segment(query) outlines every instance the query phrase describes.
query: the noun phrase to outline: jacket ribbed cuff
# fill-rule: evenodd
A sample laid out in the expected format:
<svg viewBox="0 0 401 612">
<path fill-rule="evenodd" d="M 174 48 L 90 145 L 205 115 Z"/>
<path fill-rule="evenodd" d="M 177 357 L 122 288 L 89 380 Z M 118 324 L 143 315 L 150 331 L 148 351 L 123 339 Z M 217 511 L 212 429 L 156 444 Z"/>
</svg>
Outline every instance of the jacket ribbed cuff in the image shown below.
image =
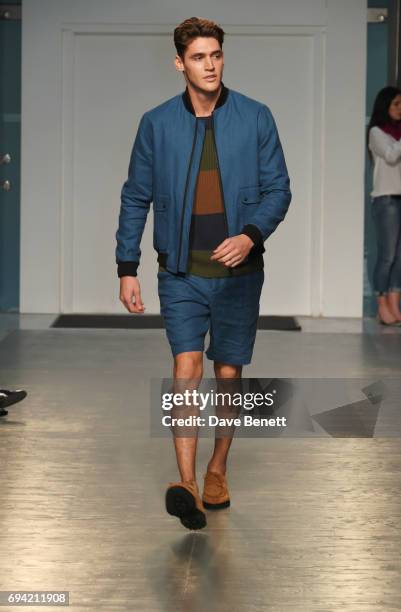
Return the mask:
<svg viewBox="0 0 401 612">
<path fill-rule="evenodd" d="M 117 262 L 117 273 L 119 278 L 126 276 L 137 276 L 137 270 L 139 263 L 140 262 L 134 261 L 120 261 L 122 262 Z"/>
<path fill-rule="evenodd" d="M 252 224 L 247 224 L 242 228 L 241 233 L 247 235 L 254 243 L 254 245 L 258 245 L 258 246 L 263 244 L 263 237 L 258 227 Z"/>
</svg>

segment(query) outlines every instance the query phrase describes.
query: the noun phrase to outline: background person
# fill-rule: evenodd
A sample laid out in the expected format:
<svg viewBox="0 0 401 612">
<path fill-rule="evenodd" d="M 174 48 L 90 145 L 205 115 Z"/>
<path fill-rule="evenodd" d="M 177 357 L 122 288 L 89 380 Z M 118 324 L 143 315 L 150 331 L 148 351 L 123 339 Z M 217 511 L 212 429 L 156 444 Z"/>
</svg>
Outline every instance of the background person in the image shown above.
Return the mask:
<svg viewBox="0 0 401 612">
<path fill-rule="evenodd" d="M 401 90 L 395 87 L 388 86 L 379 91 L 375 100 L 371 117 L 367 130 L 368 147 L 370 158 L 374 165 L 373 172 L 373 189 L 371 193 L 372 203 L 372 217 L 375 225 L 377 241 L 377 258 L 373 276 L 373 287 L 378 303 L 378 320 L 383 324 L 401 326 L 400 296 L 401 292 Z"/>
</svg>

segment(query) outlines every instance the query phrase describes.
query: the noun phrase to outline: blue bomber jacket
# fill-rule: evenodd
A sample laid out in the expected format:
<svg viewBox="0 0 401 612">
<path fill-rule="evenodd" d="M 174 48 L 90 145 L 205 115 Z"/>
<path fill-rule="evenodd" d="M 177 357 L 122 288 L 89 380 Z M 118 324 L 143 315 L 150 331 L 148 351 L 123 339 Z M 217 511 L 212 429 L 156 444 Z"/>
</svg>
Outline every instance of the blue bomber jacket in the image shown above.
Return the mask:
<svg viewBox="0 0 401 612">
<path fill-rule="evenodd" d="M 203 143 L 205 124 L 197 120 L 187 87 L 186 90 L 143 114 L 140 121 L 130 157 L 127 180 L 123 183 L 118 228 L 116 234 L 117 246 L 115 252 L 118 276 L 136 276 L 141 254 L 140 244 L 151 202 L 153 202 L 153 246 L 158 254 L 158 260 L 168 271 L 185 274 L 187 265 L 192 206 Z M 269 108 L 264 104 L 226 87 L 222 84 L 221 92 L 212 114 L 212 127 L 214 134 L 228 232 L 229 236 L 245 233 L 253 240 L 254 245 L 244 263 L 264 252 L 264 243 L 284 218 L 291 201 L 290 181 L 275 121 Z"/>
</svg>

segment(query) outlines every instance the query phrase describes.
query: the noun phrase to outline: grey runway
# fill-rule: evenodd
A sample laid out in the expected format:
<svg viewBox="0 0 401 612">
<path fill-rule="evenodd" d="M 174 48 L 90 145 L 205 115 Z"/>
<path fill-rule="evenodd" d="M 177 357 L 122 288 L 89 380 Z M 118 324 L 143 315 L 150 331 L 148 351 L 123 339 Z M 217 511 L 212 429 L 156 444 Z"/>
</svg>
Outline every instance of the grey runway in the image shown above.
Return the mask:
<svg viewBox="0 0 401 612">
<path fill-rule="evenodd" d="M 163 330 L 98 330 L 48 329 L 53 316 L 0 316 L 0 387 L 26 388 L 29 397 L 9 409 L 9 416 L 0 420 L 0 590 L 24 590 L 69 591 L 71 610 L 163 612 L 375 612 L 401 610 L 401 502 L 401 440 L 397 438 L 236 439 L 229 460 L 230 509 L 208 514 L 208 527 L 200 532 L 189 532 L 164 511 L 164 490 L 169 482 L 178 479 L 172 441 L 149 436 L 149 378 L 172 376 L 170 352 Z M 299 317 L 302 333 L 258 331 L 252 366 L 244 367 L 244 377 L 334 377 L 399 376 L 401 329 L 380 328 L 373 320 L 310 320 Z M 200 485 L 213 440 L 200 439 L 198 454 L 198 481 Z M 205 359 L 205 376 L 212 377 L 212 364 Z"/>
</svg>

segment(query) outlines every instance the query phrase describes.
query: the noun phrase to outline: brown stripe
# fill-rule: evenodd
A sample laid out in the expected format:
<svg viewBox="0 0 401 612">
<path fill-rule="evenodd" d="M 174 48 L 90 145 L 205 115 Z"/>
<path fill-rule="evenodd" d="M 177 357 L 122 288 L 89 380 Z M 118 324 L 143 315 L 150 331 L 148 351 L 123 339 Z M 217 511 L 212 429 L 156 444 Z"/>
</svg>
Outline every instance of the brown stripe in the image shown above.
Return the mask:
<svg viewBox="0 0 401 612">
<path fill-rule="evenodd" d="M 193 214 L 208 214 L 224 212 L 223 202 L 222 200 L 220 188 L 219 178 L 217 170 L 199 171 L 198 179 L 193 208 Z"/>
</svg>

